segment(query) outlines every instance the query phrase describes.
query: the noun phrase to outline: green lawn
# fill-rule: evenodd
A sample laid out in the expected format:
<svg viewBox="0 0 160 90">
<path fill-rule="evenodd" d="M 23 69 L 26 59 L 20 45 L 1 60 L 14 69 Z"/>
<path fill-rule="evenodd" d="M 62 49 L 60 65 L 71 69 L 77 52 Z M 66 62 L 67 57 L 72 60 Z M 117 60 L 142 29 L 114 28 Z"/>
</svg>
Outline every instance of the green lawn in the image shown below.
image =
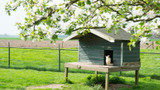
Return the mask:
<svg viewBox="0 0 160 90">
<path fill-rule="evenodd" d="M 9 89 L 15 89 L 19 90 L 19 89 L 23 90 L 24 89 L 28 86 L 35 86 L 51 84 L 56 83 L 63 83 L 64 81 L 64 72 L 56 72 L 58 69 L 58 51 L 52 50 L 42 50 L 24 49 L 20 49 L 12 48 L 11 51 L 11 68 L 15 68 L 16 67 L 18 69 L 9 69 L 4 67 L 7 67 L 7 60 L 8 56 L 7 53 L 7 48 L 0 48 L 0 66 L 4 68 L 0 68 L 0 90 Z M 121 88 L 118 90 L 160 90 L 160 63 L 159 65 L 160 59 L 160 55 L 158 54 L 141 54 L 141 60 L 142 66 L 140 70 L 140 74 L 139 85 L 138 87 L 134 86 L 133 87 L 129 89 L 125 88 Z M 93 87 L 91 87 L 84 85 L 85 81 L 85 78 L 89 75 L 93 73 L 94 72 L 87 72 L 83 73 L 79 72 L 82 70 L 70 70 L 68 71 L 73 71 L 69 73 L 69 79 L 74 83 L 72 84 L 65 84 L 65 88 L 62 89 L 67 90 L 97 90 Z M 63 67 L 65 62 L 73 62 L 77 61 L 78 56 L 78 52 L 76 51 L 60 51 L 62 52 L 61 63 L 62 68 L 61 70 L 63 71 L 64 69 Z M 122 76 L 120 76 L 126 80 L 126 84 L 133 85 L 134 85 L 134 71 L 131 71 L 127 72 L 122 72 Z M 159 52 L 160 54 L 160 50 L 150 50 L 142 49 L 141 52 Z M 113 76 L 119 75 L 119 73 L 111 73 L 112 77 Z M 103 72 L 102 75 L 106 75 Z"/>
<path fill-rule="evenodd" d="M 24 49 L 16 48 L 12 48 L 10 49 L 11 53 L 11 57 L 10 55 L 11 60 L 10 65 L 11 63 L 11 68 L 15 68 L 30 69 L 41 70 L 46 71 L 44 70 L 57 71 L 59 68 L 59 51 L 57 50 L 47 50 L 31 49 Z M 61 50 L 61 65 L 60 63 L 61 67 L 61 70 L 64 70 L 64 63 L 69 62 L 77 62 L 78 60 L 77 61 L 78 55 L 78 51 L 71 51 Z M 0 48 L 0 67 L 8 67 L 8 48 Z"/>
</svg>

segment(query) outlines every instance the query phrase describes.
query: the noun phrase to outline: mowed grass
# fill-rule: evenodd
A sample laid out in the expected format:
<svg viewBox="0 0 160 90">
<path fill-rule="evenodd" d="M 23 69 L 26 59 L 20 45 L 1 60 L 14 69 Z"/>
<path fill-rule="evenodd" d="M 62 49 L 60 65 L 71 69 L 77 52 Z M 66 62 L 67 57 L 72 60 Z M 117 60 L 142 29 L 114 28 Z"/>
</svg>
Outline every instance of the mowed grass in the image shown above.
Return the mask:
<svg viewBox="0 0 160 90">
<path fill-rule="evenodd" d="M 55 83 L 60 84 L 64 83 L 64 72 L 55 72 L 54 69 L 58 70 L 57 69 L 58 55 L 58 51 L 52 50 L 42 50 L 22 49 L 18 49 L 15 48 L 11 49 L 12 54 L 11 55 L 11 67 L 22 67 L 19 69 L 12 69 L 0 68 L 0 90 L 9 89 L 23 90 L 24 89 L 29 86 L 35 86 L 46 85 Z M 133 85 L 133 87 L 128 89 L 123 87 L 118 90 L 160 90 L 160 55 L 158 54 L 143 54 L 141 53 L 141 60 L 142 66 L 139 73 L 139 86 L 134 86 L 135 81 L 134 83 L 135 78 L 134 77 L 135 73 L 134 71 L 122 72 L 122 76 L 119 77 L 126 79 L 126 84 Z M 84 73 L 80 73 L 80 70 L 75 70 L 73 71 L 78 73 L 71 73 L 74 72 L 69 69 L 69 79 L 74 83 L 72 84 L 65 84 L 65 86 L 62 90 L 98 90 L 94 87 L 92 87 L 84 85 L 85 81 L 85 78 L 92 73 L 88 72 Z M 64 66 L 65 61 L 66 62 L 74 62 L 78 60 L 78 52 L 76 51 L 60 51 L 65 55 L 61 57 L 61 66 Z M 7 53 L 7 48 L 0 48 L 0 53 L 1 51 L 0 58 L 0 66 L 7 66 L 7 60 L 8 56 Z M 141 49 L 141 52 L 156 52 L 160 52 L 159 50 L 158 50 Z M 119 75 L 119 71 L 115 73 L 111 73 L 112 76 L 116 76 Z M 34 71 L 33 68 L 28 68 L 28 69 L 25 67 L 34 67 Z M 104 75 L 106 74 L 102 73 L 100 74 Z M 50 55 L 50 58 L 46 58 L 49 57 Z M 46 69 L 41 69 L 44 68 Z M 42 71 L 37 71 L 40 70 Z"/>
<path fill-rule="evenodd" d="M 11 48 L 10 51 L 10 67 L 13 68 L 31 69 L 46 71 L 45 70 L 55 71 L 59 70 L 59 51 L 57 50 L 47 49 L 47 47 L 45 51 L 45 49 L 27 49 L 15 48 Z M 61 70 L 64 70 L 64 63 L 69 62 L 77 62 L 78 60 L 78 51 L 71 51 L 65 50 L 61 50 L 60 57 L 60 62 Z M 0 67 L 8 67 L 8 48 L 0 48 Z"/>
<path fill-rule="evenodd" d="M 21 40 L 21 38 L 15 37 L 0 37 L 0 40 Z"/>
<path fill-rule="evenodd" d="M 13 89 L 22 90 L 26 88 L 28 86 L 35 86 L 46 85 L 55 83 L 57 84 L 64 83 L 64 74 L 63 72 L 59 72 L 43 71 L 30 70 L 22 69 L 21 70 L 15 69 L 6 69 L 0 68 L 0 90 L 9 89 Z M 76 83 L 81 83 L 82 79 L 87 75 L 89 74 L 85 74 L 73 73 L 74 74 L 69 74 L 70 79 Z"/>
</svg>

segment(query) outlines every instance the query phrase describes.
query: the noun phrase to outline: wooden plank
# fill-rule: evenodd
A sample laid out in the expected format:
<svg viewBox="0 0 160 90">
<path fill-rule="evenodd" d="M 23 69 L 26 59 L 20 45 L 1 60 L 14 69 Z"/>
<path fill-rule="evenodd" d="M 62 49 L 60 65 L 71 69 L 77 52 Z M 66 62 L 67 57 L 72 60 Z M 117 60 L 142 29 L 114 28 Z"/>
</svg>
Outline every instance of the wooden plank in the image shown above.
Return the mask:
<svg viewBox="0 0 160 90">
<path fill-rule="evenodd" d="M 105 83 L 105 90 L 109 90 L 109 72 L 106 72 L 106 76 Z"/>
<path fill-rule="evenodd" d="M 78 69 L 88 70 L 95 71 L 108 72 L 108 67 L 112 67 L 111 66 L 97 65 L 93 65 L 90 63 L 84 62 L 81 62 L 77 63 L 67 63 L 66 62 L 65 67 L 68 67 Z"/>
<path fill-rule="evenodd" d="M 138 76 L 139 73 L 139 70 L 135 70 L 135 85 L 138 85 L 139 74 Z"/>
</svg>

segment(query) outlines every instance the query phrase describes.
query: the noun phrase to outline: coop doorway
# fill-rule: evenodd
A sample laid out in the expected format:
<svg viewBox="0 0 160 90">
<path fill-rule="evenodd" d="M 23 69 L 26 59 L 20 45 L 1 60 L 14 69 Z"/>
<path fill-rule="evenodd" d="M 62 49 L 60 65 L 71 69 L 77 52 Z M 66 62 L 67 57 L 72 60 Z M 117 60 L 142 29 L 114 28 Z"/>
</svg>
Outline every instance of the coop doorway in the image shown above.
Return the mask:
<svg viewBox="0 0 160 90">
<path fill-rule="evenodd" d="M 111 61 L 112 64 L 113 62 L 113 50 L 104 50 L 104 65 L 106 65 L 106 56 L 110 55 Z"/>
</svg>

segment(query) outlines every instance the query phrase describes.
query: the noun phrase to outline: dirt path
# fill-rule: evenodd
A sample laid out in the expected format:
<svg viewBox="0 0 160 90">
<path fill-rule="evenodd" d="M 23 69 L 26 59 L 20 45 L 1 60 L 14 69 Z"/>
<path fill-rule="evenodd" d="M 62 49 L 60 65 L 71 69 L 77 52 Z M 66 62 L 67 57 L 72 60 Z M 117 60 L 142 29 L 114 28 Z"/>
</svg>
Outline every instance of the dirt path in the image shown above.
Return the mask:
<svg viewBox="0 0 160 90">
<path fill-rule="evenodd" d="M 133 87 L 131 85 L 119 84 L 109 84 L 109 90 L 119 90 L 117 89 L 124 87 L 129 88 Z"/>
<path fill-rule="evenodd" d="M 41 86 L 31 86 L 26 88 L 27 90 L 40 89 L 45 89 L 49 88 L 54 89 L 62 89 L 62 86 L 64 86 L 64 84 L 49 84 L 51 85 Z"/>
<path fill-rule="evenodd" d="M 62 89 L 62 86 L 64 86 L 64 84 L 49 84 L 51 85 L 41 86 L 32 86 L 25 88 L 28 90 L 41 89 L 49 89 L 47 88 L 52 89 Z M 109 89 L 112 90 L 117 90 L 122 87 L 131 88 L 132 86 L 131 85 L 119 84 L 109 84 Z"/>
</svg>

